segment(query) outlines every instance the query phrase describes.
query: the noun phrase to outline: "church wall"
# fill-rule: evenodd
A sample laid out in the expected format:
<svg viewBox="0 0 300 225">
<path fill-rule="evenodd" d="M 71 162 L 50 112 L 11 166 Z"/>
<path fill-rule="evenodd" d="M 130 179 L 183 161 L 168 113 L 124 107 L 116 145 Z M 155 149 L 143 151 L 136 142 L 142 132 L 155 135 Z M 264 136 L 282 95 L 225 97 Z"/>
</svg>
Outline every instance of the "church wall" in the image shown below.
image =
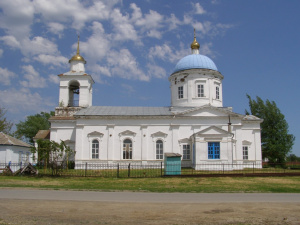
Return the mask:
<svg viewBox="0 0 300 225">
<path fill-rule="evenodd" d="M 185 139 L 189 139 L 193 134 L 210 126 L 215 125 L 226 131 L 229 129 L 227 123 L 228 118 L 223 117 L 214 120 L 213 118 L 180 118 L 176 120 L 170 119 L 154 119 L 150 120 L 144 119 L 116 119 L 112 120 L 106 119 L 77 119 L 77 126 L 82 127 L 82 132 L 76 136 L 76 147 L 77 151 L 76 158 L 83 160 L 91 160 L 91 141 L 93 140 L 88 138 L 88 134 L 96 131 L 104 135 L 99 139 L 100 149 L 100 160 L 106 160 L 110 161 L 121 160 L 123 161 L 122 156 L 123 140 L 127 138 L 131 139 L 133 143 L 133 160 L 145 161 L 150 160 L 156 160 L 156 140 L 162 140 L 164 145 L 164 152 L 171 152 L 183 154 L 180 140 Z M 237 148 L 237 158 L 242 159 L 241 140 L 246 140 L 253 141 L 253 135 L 247 131 L 241 131 L 240 126 L 236 129 L 233 125 L 233 131 L 237 140 L 235 144 Z M 228 150 L 232 148 L 233 144 L 226 139 L 222 139 L 221 143 L 222 153 L 222 160 L 231 161 L 233 156 Z M 203 140 L 197 149 L 199 153 L 195 162 L 207 161 L 207 140 Z M 129 134 L 122 134 L 128 130 Z M 192 144 L 190 140 L 188 141 L 184 141 Z M 212 162 L 210 159 L 208 162 Z"/>
</svg>

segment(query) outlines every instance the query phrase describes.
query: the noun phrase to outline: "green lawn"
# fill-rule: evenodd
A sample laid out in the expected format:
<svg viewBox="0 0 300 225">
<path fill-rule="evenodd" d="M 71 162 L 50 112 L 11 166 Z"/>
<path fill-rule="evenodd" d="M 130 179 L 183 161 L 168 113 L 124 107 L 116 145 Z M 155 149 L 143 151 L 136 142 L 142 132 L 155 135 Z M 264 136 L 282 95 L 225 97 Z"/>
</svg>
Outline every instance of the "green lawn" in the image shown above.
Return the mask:
<svg viewBox="0 0 300 225">
<path fill-rule="evenodd" d="M 291 193 L 300 193 L 300 177 L 206 177 L 208 178 L 194 177 L 189 178 L 185 177 L 147 178 L 111 178 L 81 177 L 37 177 L 15 176 L 0 176 L 0 187 L 12 187 L 33 188 L 44 189 L 42 188 L 53 189 L 86 190 L 109 191 L 130 191 L 163 192 L 211 193 L 234 192 L 258 192 Z"/>
</svg>

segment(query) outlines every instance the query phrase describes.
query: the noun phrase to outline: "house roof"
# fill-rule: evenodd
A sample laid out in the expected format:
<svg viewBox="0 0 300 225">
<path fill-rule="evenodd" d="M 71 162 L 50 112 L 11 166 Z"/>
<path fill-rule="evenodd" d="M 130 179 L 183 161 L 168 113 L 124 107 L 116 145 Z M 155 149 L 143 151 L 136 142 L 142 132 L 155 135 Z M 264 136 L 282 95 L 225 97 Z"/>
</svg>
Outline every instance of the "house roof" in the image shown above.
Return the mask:
<svg viewBox="0 0 300 225">
<path fill-rule="evenodd" d="M 50 130 L 39 130 L 38 132 L 33 139 L 50 139 Z"/>
<path fill-rule="evenodd" d="M 0 132 L 0 145 L 9 145 L 16 146 L 29 147 L 29 148 L 33 147 L 33 146 L 27 143 L 17 139 L 9 135 L 5 134 L 2 132 Z"/>
</svg>

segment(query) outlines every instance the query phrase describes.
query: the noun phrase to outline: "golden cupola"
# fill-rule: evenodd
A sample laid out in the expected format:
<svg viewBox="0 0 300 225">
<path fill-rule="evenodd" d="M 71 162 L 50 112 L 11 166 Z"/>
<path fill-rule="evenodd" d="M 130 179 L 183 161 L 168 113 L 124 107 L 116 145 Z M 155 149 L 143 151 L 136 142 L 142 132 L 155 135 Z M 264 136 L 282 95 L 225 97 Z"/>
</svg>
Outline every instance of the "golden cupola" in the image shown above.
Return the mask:
<svg viewBox="0 0 300 225">
<path fill-rule="evenodd" d="M 199 54 L 200 45 L 197 41 L 196 39 L 195 28 L 194 30 L 194 39 L 191 45 L 192 53 L 195 54 Z"/>
<path fill-rule="evenodd" d="M 72 61 L 80 61 L 84 63 L 85 65 L 86 63 L 86 62 L 84 58 L 79 54 L 79 37 L 78 35 L 78 40 L 77 51 L 76 55 L 74 55 L 69 61 L 70 64 Z"/>
</svg>

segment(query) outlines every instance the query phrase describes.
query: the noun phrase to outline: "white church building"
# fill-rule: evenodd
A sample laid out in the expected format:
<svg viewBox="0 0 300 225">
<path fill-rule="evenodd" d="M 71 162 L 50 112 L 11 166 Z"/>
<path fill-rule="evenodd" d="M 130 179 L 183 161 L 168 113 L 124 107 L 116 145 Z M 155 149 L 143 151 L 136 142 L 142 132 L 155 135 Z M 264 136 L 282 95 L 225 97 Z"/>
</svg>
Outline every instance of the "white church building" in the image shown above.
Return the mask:
<svg viewBox="0 0 300 225">
<path fill-rule="evenodd" d="M 86 163 L 121 163 L 125 162 L 146 164 L 159 163 L 163 161 L 165 153 L 179 153 L 182 157 L 182 164 L 193 166 L 197 169 L 202 169 L 201 165 L 214 165 L 246 163 L 250 164 L 255 163 L 256 167 L 261 167 L 262 158 L 261 149 L 261 134 L 260 127 L 261 119 L 251 115 L 244 115 L 233 112 L 231 107 L 223 107 L 222 81 L 223 77 L 212 60 L 206 56 L 199 54 L 200 46 L 195 37 L 191 45 L 191 55 L 186 56 L 177 63 L 173 72 L 169 77 L 171 96 L 171 107 L 129 107 L 107 106 L 92 106 L 94 79 L 84 71 L 86 62 L 79 52 L 79 39 L 78 41 L 77 54 L 70 59 L 70 71 L 59 75 L 60 81 L 58 107 L 55 108 L 55 116 L 51 118 L 50 139 L 59 142 L 63 140 L 76 151 L 75 164 Z"/>
</svg>

